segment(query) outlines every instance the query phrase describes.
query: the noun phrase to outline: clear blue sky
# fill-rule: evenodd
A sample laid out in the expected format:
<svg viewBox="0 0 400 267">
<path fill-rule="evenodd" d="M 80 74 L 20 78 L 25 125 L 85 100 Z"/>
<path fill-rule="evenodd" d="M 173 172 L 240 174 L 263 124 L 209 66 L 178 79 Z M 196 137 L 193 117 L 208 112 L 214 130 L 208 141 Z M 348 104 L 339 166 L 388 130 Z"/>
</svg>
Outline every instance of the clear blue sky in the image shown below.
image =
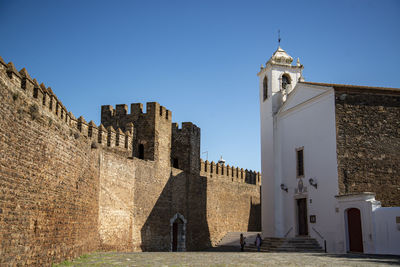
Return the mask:
<svg viewBox="0 0 400 267">
<path fill-rule="evenodd" d="M 256 75 L 261 64 L 266 62 L 277 47 L 277 29 L 281 30 L 282 46 L 293 58 L 300 57 L 306 81 L 393 87 L 400 87 L 399 63 L 400 33 L 400 1 L 356 1 L 352 0 L 338 1 L 169 1 L 38 1 L 0 0 L 0 54 L 6 62 L 12 61 L 18 70 L 25 66 L 31 76 L 51 87 L 62 102 L 77 117 L 83 115 L 87 121 L 92 120 L 100 124 L 100 105 L 156 101 L 171 110 L 175 122 L 191 121 L 201 128 L 201 152 L 208 151 L 208 160 L 217 160 L 221 154 L 229 164 L 250 169 L 260 170 L 260 156 L 258 79 Z"/>
</svg>

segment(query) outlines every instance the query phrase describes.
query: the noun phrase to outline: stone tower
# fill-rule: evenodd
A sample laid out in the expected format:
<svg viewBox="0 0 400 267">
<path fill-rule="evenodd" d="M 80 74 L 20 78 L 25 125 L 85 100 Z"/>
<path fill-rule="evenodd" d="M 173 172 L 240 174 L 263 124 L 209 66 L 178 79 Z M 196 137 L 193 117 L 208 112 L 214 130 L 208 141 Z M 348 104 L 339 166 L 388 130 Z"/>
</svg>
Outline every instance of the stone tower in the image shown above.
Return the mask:
<svg viewBox="0 0 400 267">
<path fill-rule="evenodd" d="M 272 56 L 266 63 L 265 68 L 262 64 L 258 74 L 259 80 L 260 113 L 261 125 L 261 134 L 262 184 L 262 193 L 264 201 L 262 208 L 262 226 L 263 236 L 281 236 L 284 234 L 282 229 L 277 229 L 275 225 L 280 225 L 281 215 L 282 213 L 280 195 L 281 187 L 280 175 L 277 173 L 279 169 L 275 167 L 280 158 L 279 151 L 274 143 L 276 132 L 275 121 L 274 117 L 289 95 L 296 85 L 298 81 L 303 79 L 302 74 L 303 67 L 297 59 L 297 65 L 292 65 L 293 58 L 289 55 L 279 46 Z"/>
<path fill-rule="evenodd" d="M 146 113 L 143 112 L 143 105 L 140 103 L 135 103 L 131 104 L 131 113 L 128 115 L 128 106 L 124 104 L 116 105 L 115 111 L 112 106 L 107 105 L 101 106 L 101 123 L 107 128 L 111 126 L 114 128 L 120 128 L 125 131 L 133 127 L 134 131 L 132 145 L 133 157 L 147 160 L 156 161 L 160 164 L 168 166 L 170 165 L 171 146 L 171 119 L 172 115 L 170 111 L 156 102 L 148 102 L 146 105 Z"/>
<path fill-rule="evenodd" d="M 171 156 L 172 166 L 183 170 L 191 174 L 198 174 L 200 171 L 200 130 L 197 126 L 190 122 L 183 122 L 180 130 L 177 123 L 172 123 L 172 137 Z"/>
</svg>

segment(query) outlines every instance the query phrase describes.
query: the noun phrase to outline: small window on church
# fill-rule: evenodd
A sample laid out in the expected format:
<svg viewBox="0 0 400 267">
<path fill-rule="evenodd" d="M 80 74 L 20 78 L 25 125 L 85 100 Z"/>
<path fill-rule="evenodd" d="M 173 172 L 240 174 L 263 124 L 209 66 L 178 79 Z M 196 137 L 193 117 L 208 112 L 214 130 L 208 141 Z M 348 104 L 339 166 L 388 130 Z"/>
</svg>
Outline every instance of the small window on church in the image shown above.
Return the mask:
<svg viewBox="0 0 400 267">
<path fill-rule="evenodd" d="M 296 153 L 297 169 L 297 177 L 303 177 L 304 175 L 304 148 L 302 147 L 303 148 L 296 149 Z"/>
<path fill-rule="evenodd" d="M 139 145 L 139 149 L 138 153 L 139 159 L 144 159 L 144 145 L 142 144 Z"/>
<path fill-rule="evenodd" d="M 263 81 L 263 100 L 265 101 L 268 97 L 268 81 L 266 75 Z"/>
<path fill-rule="evenodd" d="M 286 74 L 285 73 L 282 77 L 282 89 L 286 89 L 285 90 L 287 89 L 289 84 L 291 84 L 290 77 Z"/>
</svg>

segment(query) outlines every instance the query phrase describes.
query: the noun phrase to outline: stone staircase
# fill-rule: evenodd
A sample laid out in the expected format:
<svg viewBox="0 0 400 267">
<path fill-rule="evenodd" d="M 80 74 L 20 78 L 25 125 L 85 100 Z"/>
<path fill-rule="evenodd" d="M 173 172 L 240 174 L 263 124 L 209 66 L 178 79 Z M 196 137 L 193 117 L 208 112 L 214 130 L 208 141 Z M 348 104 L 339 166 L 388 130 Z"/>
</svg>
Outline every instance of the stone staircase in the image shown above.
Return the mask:
<svg viewBox="0 0 400 267">
<path fill-rule="evenodd" d="M 261 252 L 305 252 L 320 253 L 324 252 L 323 248 L 321 247 L 316 239 L 309 237 L 281 238 L 270 237 L 262 239 L 264 240 L 260 249 Z M 215 247 L 210 248 L 206 251 L 223 252 L 240 252 L 240 234 L 242 233 L 245 238 L 246 243 L 245 250 L 247 252 L 256 252 L 257 250 L 255 245 L 255 241 L 257 234 L 261 232 L 228 232 L 218 243 Z"/>
<path fill-rule="evenodd" d="M 265 252 L 324 252 L 323 248 L 319 244 L 314 238 L 306 237 L 284 238 L 278 238 L 271 237 L 267 238 L 264 238 L 263 241 L 261 248 L 260 246 L 260 251 Z M 257 251 L 254 241 L 246 243 L 246 251 Z"/>
<path fill-rule="evenodd" d="M 258 233 L 262 234 L 260 233 L 262 232 L 228 232 L 218 243 L 216 246 L 211 248 L 207 249 L 207 251 L 230 252 L 240 252 L 240 234 L 242 233 L 245 238 L 246 244 L 246 245 L 250 244 L 254 245 L 255 239 Z"/>
</svg>

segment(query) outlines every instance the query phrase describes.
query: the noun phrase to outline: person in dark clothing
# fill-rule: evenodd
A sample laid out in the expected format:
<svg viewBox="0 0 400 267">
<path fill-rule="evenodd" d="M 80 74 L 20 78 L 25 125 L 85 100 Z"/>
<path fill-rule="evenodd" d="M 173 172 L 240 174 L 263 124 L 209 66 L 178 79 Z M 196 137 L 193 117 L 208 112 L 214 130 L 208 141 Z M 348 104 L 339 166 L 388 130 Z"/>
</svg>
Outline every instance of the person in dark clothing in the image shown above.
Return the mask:
<svg viewBox="0 0 400 267">
<path fill-rule="evenodd" d="M 245 238 L 241 232 L 240 237 L 240 241 L 241 249 L 242 253 L 244 251 L 244 247 L 246 243 L 245 241 L 246 237 Z"/>
<path fill-rule="evenodd" d="M 257 247 L 257 251 L 260 252 L 260 248 L 262 244 L 262 239 L 260 234 L 257 234 L 257 236 L 255 240 L 255 246 Z"/>
</svg>

